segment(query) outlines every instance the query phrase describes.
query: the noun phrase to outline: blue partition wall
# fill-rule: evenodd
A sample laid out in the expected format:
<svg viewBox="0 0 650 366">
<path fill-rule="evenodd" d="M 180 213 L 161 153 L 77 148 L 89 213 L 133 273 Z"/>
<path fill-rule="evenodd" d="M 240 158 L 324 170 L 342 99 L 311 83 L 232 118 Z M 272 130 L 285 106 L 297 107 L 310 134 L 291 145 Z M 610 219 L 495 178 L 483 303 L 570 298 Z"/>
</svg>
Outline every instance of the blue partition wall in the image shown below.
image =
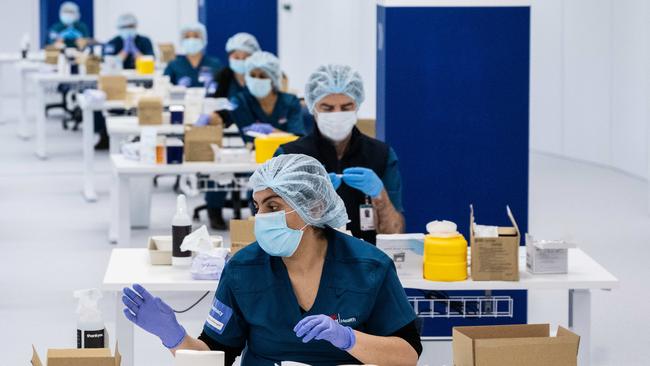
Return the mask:
<svg viewBox="0 0 650 366">
<path fill-rule="evenodd" d="M 277 0 L 266 0 L 262 1 L 250 0 L 199 0 L 198 15 L 200 22 L 206 25 L 208 36 L 207 53 L 218 57 L 225 65 L 228 59 L 225 49 L 226 40 L 234 34 L 240 32 L 247 32 L 256 36 L 263 50 L 277 54 Z"/>
<path fill-rule="evenodd" d="M 59 21 L 59 9 L 61 4 L 67 0 L 40 0 L 40 21 L 39 25 L 41 38 L 40 36 L 41 48 L 48 44 L 49 30 L 52 25 Z M 79 6 L 81 14 L 81 21 L 87 25 L 91 38 L 94 34 L 94 18 L 93 14 L 94 8 L 94 0 L 71 0 Z"/>
<path fill-rule="evenodd" d="M 493 225 L 509 225 L 505 206 L 509 204 L 523 234 L 527 231 L 528 221 L 530 8 L 498 6 L 486 7 L 392 7 L 379 5 L 378 9 L 377 80 L 377 136 L 392 146 L 398 154 L 403 177 L 405 214 L 408 232 L 424 232 L 427 221 L 445 219 L 457 222 L 461 232 L 469 239 L 469 205 L 474 204 L 477 223 Z M 492 320 L 496 323 L 522 323 L 526 321 L 526 292 L 510 292 L 516 300 L 516 313 L 513 319 Z M 447 335 L 445 330 L 436 329 L 437 335 Z"/>
</svg>

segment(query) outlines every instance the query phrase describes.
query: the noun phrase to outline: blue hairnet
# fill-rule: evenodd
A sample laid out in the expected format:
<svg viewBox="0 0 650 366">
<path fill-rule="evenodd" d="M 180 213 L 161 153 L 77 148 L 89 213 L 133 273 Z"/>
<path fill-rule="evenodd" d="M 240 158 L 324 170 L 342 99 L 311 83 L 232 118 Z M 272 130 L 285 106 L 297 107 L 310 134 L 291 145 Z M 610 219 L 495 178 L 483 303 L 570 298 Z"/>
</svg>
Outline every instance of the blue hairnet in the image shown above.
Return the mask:
<svg viewBox="0 0 650 366">
<path fill-rule="evenodd" d="M 275 89 L 279 89 L 281 85 L 281 71 L 279 59 L 272 53 L 264 51 L 259 51 L 254 53 L 246 59 L 245 65 L 246 69 L 246 74 L 255 69 L 261 69 L 269 76 Z"/>
<path fill-rule="evenodd" d="M 358 109 L 364 100 L 364 91 L 363 82 L 359 73 L 353 70 L 350 66 L 342 65 L 330 65 L 319 66 L 309 77 L 305 87 L 305 100 L 309 110 L 313 113 L 316 103 L 328 95 L 333 94 L 343 94 L 348 96 L 354 100 Z"/>
<path fill-rule="evenodd" d="M 67 12 L 74 13 L 76 16 L 77 21 L 80 17 L 80 13 L 79 6 L 75 3 L 71 1 L 67 1 L 62 3 L 59 9 L 60 14 L 61 13 Z"/>
<path fill-rule="evenodd" d="M 270 188 L 294 209 L 306 223 L 316 227 L 327 227 L 338 228 L 344 226 L 348 221 L 348 217 L 344 203 L 336 192 L 324 167 L 319 161 L 309 156 L 301 154 L 288 154 L 275 157 L 257 168 L 249 180 L 254 192 Z"/>
<path fill-rule="evenodd" d="M 244 32 L 240 32 L 230 37 L 227 42 L 225 48 L 228 53 L 238 50 L 252 54 L 256 52 L 261 50 L 257 40 L 254 35 Z"/>
<path fill-rule="evenodd" d="M 190 23 L 186 24 L 181 28 L 180 35 L 181 40 L 183 39 L 185 34 L 188 32 L 195 32 L 199 33 L 201 37 L 204 41 L 206 45 L 208 41 L 207 36 L 207 31 L 205 25 L 199 22 L 193 22 L 195 23 Z"/>
<path fill-rule="evenodd" d="M 135 15 L 131 13 L 126 13 L 121 15 L 120 15 L 117 20 L 117 28 L 134 27 L 138 26 L 137 25 L 137 19 Z"/>
</svg>

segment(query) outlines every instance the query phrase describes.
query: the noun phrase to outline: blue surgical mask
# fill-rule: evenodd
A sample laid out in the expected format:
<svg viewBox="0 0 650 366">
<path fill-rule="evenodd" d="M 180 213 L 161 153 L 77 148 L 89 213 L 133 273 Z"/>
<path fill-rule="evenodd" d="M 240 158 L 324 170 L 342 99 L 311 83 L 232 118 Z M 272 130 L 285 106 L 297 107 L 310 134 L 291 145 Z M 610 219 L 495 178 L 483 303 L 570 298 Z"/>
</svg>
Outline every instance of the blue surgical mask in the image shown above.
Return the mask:
<svg viewBox="0 0 650 366">
<path fill-rule="evenodd" d="M 270 79 L 262 79 L 251 77 L 248 73 L 245 77 L 246 86 L 252 95 L 259 99 L 266 97 L 271 92 L 272 88 L 272 83 Z"/>
<path fill-rule="evenodd" d="M 119 34 L 121 38 L 125 40 L 131 38 L 135 38 L 135 37 L 137 34 L 137 32 L 135 28 L 122 28 L 120 29 L 119 30 Z"/>
<path fill-rule="evenodd" d="M 288 228 L 286 221 L 286 215 L 295 212 L 294 210 L 287 213 L 284 211 L 257 214 L 255 217 L 255 224 L 254 229 L 257 242 L 264 251 L 271 256 L 290 257 L 294 254 L 298 247 L 303 234 L 303 230 L 307 225 L 299 230 Z"/>
<path fill-rule="evenodd" d="M 181 47 L 183 51 L 186 55 L 192 55 L 197 54 L 203 50 L 205 46 L 205 42 L 199 38 L 184 38 L 181 43 Z"/>
<path fill-rule="evenodd" d="M 77 20 L 75 15 L 68 13 L 61 13 L 60 16 L 60 20 L 63 24 L 68 26 L 71 25 Z"/>
<path fill-rule="evenodd" d="M 239 74 L 245 74 L 245 60 L 235 59 L 233 58 L 229 58 L 229 65 L 232 70 L 236 73 Z"/>
</svg>

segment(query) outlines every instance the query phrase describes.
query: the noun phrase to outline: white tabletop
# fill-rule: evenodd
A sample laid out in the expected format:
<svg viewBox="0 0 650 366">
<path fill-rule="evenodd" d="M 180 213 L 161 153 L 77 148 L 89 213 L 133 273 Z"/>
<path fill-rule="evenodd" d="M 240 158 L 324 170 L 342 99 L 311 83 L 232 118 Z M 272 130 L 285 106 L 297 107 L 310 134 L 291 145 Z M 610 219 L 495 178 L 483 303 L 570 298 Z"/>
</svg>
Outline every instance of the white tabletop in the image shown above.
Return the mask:
<svg viewBox="0 0 650 366">
<path fill-rule="evenodd" d="M 180 135 L 184 134 L 184 125 L 180 124 L 171 124 L 151 125 L 143 126 L 139 124 L 137 116 L 108 116 L 106 120 L 107 131 L 109 135 L 139 135 L 141 132 L 143 127 L 152 127 L 156 128 L 159 134 L 176 134 Z M 122 106 L 125 106 L 124 102 L 122 102 Z M 105 103 L 112 103 L 109 101 Z"/>
<path fill-rule="evenodd" d="M 525 271 L 525 266 L 520 272 L 521 278 L 520 282 L 482 281 L 438 282 L 419 279 L 399 278 L 405 288 L 440 290 L 515 290 L 542 289 L 610 289 L 618 287 L 619 281 L 611 274 L 580 249 L 570 249 L 569 274 L 565 275 L 532 275 Z M 143 248 L 131 248 L 129 249 L 113 249 L 103 282 L 103 289 L 107 291 L 117 291 L 134 283 L 139 283 L 154 291 L 214 291 L 217 287 L 218 281 L 206 281 L 192 280 L 188 268 L 180 268 L 169 266 L 154 266 L 150 264 L 147 249 Z"/>
<path fill-rule="evenodd" d="M 181 164 L 145 164 L 138 161 L 127 159 L 122 154 L 111 154 L 111 163 L 115 171 L 119 174 L 127 174 L 136 175 L 143 174 L 147 175 L 154 174 L 181 174 L 204 173 L 250 173 L 254 172 L 258 165 L 252 161 L 248 163 L 225 163 L 203 162 L 185 162 Z"/>
<path fill-rule="evenodd" d="M 88 82 L 97 81 L 100 75 L 77 74 L 75 75 L 65 75 L 55 72 L 41 72 L 33 75 L 34 80 L 41 83 L 84 82 Z M 156 74 L 139 74 L 131 70 L 125 70 L 118 74 L 126 77 L 129 81 L 138 80 L 153 80 Z"/>
</svg>

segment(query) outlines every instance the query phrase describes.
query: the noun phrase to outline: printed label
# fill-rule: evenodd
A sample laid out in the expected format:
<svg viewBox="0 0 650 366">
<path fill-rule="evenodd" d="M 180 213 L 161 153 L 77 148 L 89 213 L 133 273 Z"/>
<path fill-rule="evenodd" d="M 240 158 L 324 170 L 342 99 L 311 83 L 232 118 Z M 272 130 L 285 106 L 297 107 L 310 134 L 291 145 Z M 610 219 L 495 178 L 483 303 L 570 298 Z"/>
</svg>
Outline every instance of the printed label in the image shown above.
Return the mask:
<svg viewBox="0 0 650 366">
<path fill-rule="evenodd" d="M 212 330 L 218 334 L 222 334 L 225 328 L 230 320 L 232 316 L 233 312 L 232 308 L 224 304 L 215 298 L 215 300 L 207 318 L 205 325 Z"/>
</svg>

